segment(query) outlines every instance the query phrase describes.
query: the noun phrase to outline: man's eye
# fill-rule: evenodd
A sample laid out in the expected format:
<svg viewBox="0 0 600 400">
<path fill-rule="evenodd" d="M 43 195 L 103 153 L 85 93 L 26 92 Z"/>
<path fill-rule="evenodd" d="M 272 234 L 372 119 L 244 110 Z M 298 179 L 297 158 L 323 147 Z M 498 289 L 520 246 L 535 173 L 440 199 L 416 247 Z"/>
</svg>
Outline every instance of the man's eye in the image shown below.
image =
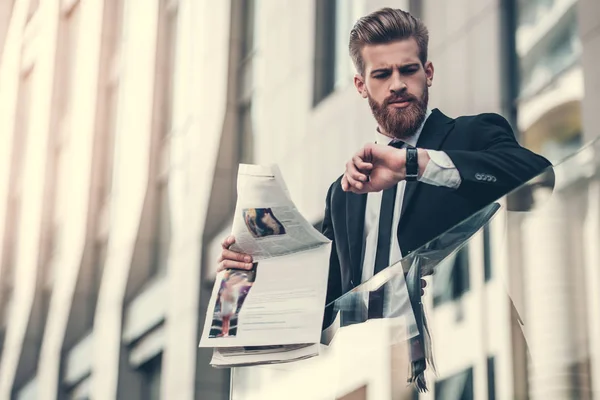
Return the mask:
<svg viewBox="0 0 600 400">
<path fill-rule="evenodd" d="M 403 73 L 408 75 L 416 73 L 418 70 L 418 68 L 412 68 L 410 69 L 404 70 Z"/>
<path fill-rule="evenodd" d="M 384 79 L 388 77 L 390 75 L 387 73 L 381 73 L 383 74 L 378 74 L 373 77 L 376 79 Z"/>
</svg>

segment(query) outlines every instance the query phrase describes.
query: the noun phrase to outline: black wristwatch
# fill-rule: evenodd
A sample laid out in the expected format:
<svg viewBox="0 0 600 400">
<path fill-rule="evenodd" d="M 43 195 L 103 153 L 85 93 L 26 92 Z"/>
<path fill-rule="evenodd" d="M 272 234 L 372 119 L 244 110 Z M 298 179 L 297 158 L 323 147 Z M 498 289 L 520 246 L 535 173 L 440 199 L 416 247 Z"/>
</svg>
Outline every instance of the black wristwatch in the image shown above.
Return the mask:
<svg viewBox="0 0 600 400">
<path fill-rule="evenodd" d="M 412 147 L 408 147 L 406 150 L 406 174 L 405 181 L 416 181 L 418 177 L 419 168 L 418 161 L 418 153 L 417 148 Z"/>
</svg>

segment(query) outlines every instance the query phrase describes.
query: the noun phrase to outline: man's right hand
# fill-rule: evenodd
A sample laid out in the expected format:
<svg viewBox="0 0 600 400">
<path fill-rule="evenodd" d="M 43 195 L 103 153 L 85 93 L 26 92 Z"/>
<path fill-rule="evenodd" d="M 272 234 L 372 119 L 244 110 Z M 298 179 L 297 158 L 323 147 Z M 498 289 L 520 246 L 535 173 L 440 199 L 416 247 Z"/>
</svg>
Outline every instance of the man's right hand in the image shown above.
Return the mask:
<svg viewBox="0 0 600 400">
<path fill-rule="evenodd" d="M 235 243 L 235 236 L 228 236 L 223 240 L 222 244 L 222 251 L 217 261 L 218 262 L 217 273 L 225 269 L 233 269 L 250 270 L 253 265 L 251 256 L 246 254 L 234 252 L 228 248 Z"/>
<path fill-rule="evenodd" d="M 346 163 L 346 172 L 342 178 L 341 185 L 343 190 L 359 194 L 382 191 L 395 185 L 406 177 L 406 150 L 378 144 L 368 143 L 357 152 L 351 160 Z"/>
</svg>

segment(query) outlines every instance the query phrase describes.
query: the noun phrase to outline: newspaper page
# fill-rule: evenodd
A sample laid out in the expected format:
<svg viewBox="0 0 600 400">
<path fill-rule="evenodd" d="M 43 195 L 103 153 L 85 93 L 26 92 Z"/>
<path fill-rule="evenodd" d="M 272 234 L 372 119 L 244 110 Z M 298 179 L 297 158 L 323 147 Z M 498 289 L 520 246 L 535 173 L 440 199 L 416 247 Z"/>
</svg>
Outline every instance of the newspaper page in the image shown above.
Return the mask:
<svg viewBox="0 0 600 400">
<path fill-rule="evenodd" d="M 251 271 L 229 270 L 219 272 L 211 297 L 201 340 L 200 347 L 220 347 L 269 346 L 291 344 L 308 344 L 319 343 L 323 318 L 328 275 L 328 266 L 331 244 L 329 243 L 315 249 L 260 261 Z"/>
<path fill-rule="evenodd" d="M 254 261 L 295 253 L 317 247 L 330 241 L 314 228 L 298 211 L 290 198 L 289 193 L 277 166 L 265 166 L 241 164 L 239 168 L 237 186 L 238 196 L 231 234 L 236 237 L 236 243 L 230 248 L 237 252 L 253 255 Z"/>
<path fill-rule="evenodd" d="M 255 262 L 251 270 L 225 270 L 218 273 L 209 304 L 200 347 L 234 347 L 291 345 L 319 343 L 327 288 L 331 242 L 311 225 L 298 211 L 293 203 L 277 166 L 241 165 L 238 174 L 238 196 L 232 229 L 236 242 L 232 250 L 252 255 Z"/>
</svg>

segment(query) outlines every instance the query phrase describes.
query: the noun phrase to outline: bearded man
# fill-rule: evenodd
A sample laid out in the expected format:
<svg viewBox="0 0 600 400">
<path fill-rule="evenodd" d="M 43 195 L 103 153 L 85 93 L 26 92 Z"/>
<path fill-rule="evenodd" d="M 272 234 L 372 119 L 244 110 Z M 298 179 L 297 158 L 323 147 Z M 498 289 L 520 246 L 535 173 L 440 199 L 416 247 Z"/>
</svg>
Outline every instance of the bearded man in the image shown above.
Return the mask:
<svg viewBox="0 0 600 400">
<path fill-rule="evenodd" d="M 437 109 L 428 109 L 428 90 L 434 79 L 434 66 L 428 59 L 428 30 L 420 20 L 399 9 L 384 8 L 359 19 L 350 33 L 349 50 L 357 72 L 353 80 L 358 93 L 367 100 L 378 125 L 375 133 L 375 141 L 364 146 L 345 164 L 346 171 L 328 190 L 322 231 L 333 242 L 328 283 L 327 303 L 331 302 L 487 205 L 540 173 L 551 165 L 546 159 L 520 146 L 508 122 L 500 115 L 491 113 L 450 118 Z M 228 237 L 223 242 L 219 268 L 252 268 L 252 257 L 228 250 L 236 238 Z M 368 302 L 368 319 L 387 315 L 381 296 L 371 295 Z M 325 326 L 334 319 L 330 308 L 325 315 Z"/>
</svg>

